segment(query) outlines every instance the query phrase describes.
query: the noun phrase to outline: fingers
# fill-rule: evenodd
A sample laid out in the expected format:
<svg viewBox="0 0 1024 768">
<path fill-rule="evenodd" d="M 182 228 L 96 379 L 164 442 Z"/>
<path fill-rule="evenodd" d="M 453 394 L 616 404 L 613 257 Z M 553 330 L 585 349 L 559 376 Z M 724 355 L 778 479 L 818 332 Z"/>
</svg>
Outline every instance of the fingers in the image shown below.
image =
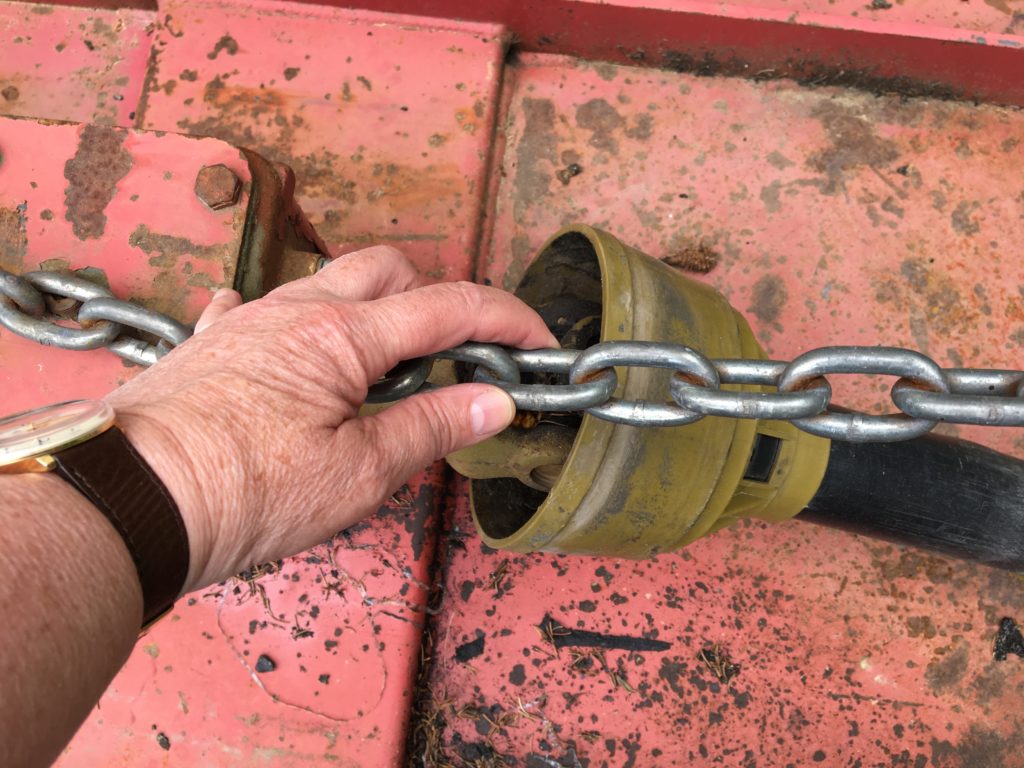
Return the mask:
<svg viewBox="0 0 1024 768">
<path fill-rule="evenodd" d="M 231 289 L 221 287 L 213 296 L 211 301 L 203 311 L 195 325 L 195 333 L 199 333 L 229 311 L 243 304 L 240 294 Z"/>
<path fill-rule="evenodd" d="M 338 433 L 338 439 L 351 450 L 352 434 L 346 434 L 346 426 L 360 431 L 366 447 L 363 453 L 369 466 L 365 476 L 383 484 L 373 488 L 381 498 L 399 486 L 417 471 L 448 454 L 477 443 L 505 429 L 515 416 L 515 406 L 510 396 L 496 387 L 483 384 L 463 384 L 421 393 L 398 403 L 376 415 L 362 417 L 346 424 Z"/>
<path fill-rule="evenodd" d="M 558 343 L 538 314 L 512 294 L 493 288 L 462 282 L 431 285 L 361 305 L 359 310 L 357 336 L 367 339 L 362 350 L 366 371 L 375 377 L 383 373 L 400 360 L 423 356 L 455 346 L 469 340 L 498 343 L 523 349 L 558 348 Z"/>
<path fill-rule="evenodd" d="M 339 256 L 314 275 L 278 289 L 279 293 L 314 290 L 325 291 L 340 299 L 351 301 L 367 301 L 406 291 L 423 285 L 424 281 L 412 263 L 398 250 L 389 246 L 375 246 Z"/>
</svg>

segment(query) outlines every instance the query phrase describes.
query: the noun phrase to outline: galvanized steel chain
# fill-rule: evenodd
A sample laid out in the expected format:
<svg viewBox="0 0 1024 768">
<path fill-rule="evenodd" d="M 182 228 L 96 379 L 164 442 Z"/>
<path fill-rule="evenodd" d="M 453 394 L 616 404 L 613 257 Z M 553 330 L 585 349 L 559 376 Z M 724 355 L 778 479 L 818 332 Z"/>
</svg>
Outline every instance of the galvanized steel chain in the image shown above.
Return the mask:
<svg viewBox="0 0 1024 768">
<path fill-rule="evenodd" d="M 546 412 L 585 412 L 597 418 L 635 426 L 672 426 L 692 423 L 710 415 L 744 419 L 788 420 L 811 434 L 851 442 L 892 442 L 920 437 L 942 422 L 991 426 L 1024 426 L 1024 370 L 944 369 L 922 353 L 900 348 L 839 346 L 810 350 L 790 362 L 743 359 L 709 359 L 696 350 L 678 344 L 638 341 L 609 341 L 581 350 L 507 350 L 494 345 L 468 344 L 434 357 L 477 364 L 475 379 L 496 384 L 510 393 L 520 410 Z M 878 374 L 898 377 L 890 393 L 899 414 L 877 415 L 831 410 L 832 389 L 828 374 Z M 613 397 L 618 385 L 617 367 L 664 368 L 672 371 L 668 389 L 672 402 L 625 401 Z M 426 386 L 431 361 L 408 362 L 398 376 L 386 379 L 372 387 L 371 400 L 380 403 L 405 397 Z M 523 384 L 522 373 L 552 374 L 567 379 L 565 384 Z M 722 389 L 731 385 L 757 385 L 766 391 L 739 391 Z"/>
<path fill-rule="evenodd" d="M 19 276 L 0 269 L 0 324 L 14 333 L 42 344 L 72 350 L 88 350 L 105 347 L 121 357 L 143 366 L 152 365 L 173 347 L 182 343 L 193 334 L 191 328 L 165 315 L 129 302 L 117 299 L 109 289 L 70 272 L 35 271 Z M 48 309 L 56 309 L 55 303 L 64 303 L 60 316 L 79 325 L 75 327 L 60 324 Z M 133 334 L 142 332 L 159 340 L 153 345 Z"/>
<path fill-rule="evenodd" d="M 956 368 L 944 369 L 924 354 L 903 348 L 839 346 L 810 350 L 790 362 L 743 359 L 711 359 L 681 344 L 640 341 L 609 341 L 581 350 L 511 350 L 490 344 L 469 343 L 427 358 L 403 362 L 369 390 L 367 402 L 392 402 L 433 386 L 427 382 L 434 360 L 447 359 L 476 366 L 474 379 L 495 384 L 508 392 L 523 412 L 583 412 L 608 421 L 637 426 L 667 427 L 692 423 L 710 415 L 744 419 L 788 420 L 811 434 L 852 442 L 891 442 L 925 435 L 940 422 L 994 426 L 1024 426 L 1024 371 Z M 191 335 L 192 329 L 164 315 L 115 298 L 109 290 L 70 273 L 32 272 L 20 277 L 0 269 L 0 324 L 17 334 L 48 345 L 77 350 L 105 347 L 139 365 L 150 365 Z M 829 374 L 878 374 L 898 377 L 889 394 L 899 413 L 879 416 L 831 409 L 832 389 Z M 616 367 L 660 368 L 671 371 L 668 390 L 671 402 L 626 401 L 613 397 L 619 382 Z M 81 301 L 76 317 L 82 328 L 65 327 L 46 317 L 46 295 Z M 524 383 L 522 374 L 535 374 L 560 383 Z M 161 339 L 155 346 L 129 334 L 134 329 Z M 755 385 L 764 391 L 722 389 L 734 385 Z"/>
</svg>

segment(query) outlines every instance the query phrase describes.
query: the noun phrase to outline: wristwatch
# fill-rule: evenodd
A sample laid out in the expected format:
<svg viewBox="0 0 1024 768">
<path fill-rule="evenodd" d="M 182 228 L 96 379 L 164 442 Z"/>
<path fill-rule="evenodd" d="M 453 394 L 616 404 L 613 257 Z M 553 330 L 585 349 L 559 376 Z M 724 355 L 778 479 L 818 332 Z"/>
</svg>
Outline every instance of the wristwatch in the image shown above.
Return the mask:
<svg viewBox="0 0 1024 768">
<path fill-rule="evenodd" d="M 169 610 L 185 583 L 189 565 L 189 550 L 186 530 L 177 506 L 164 485 L 117 427 L 113 409 L 103 401 L 82 400 L 55 404 L 0 419 L 0 474 L 17 474 L 29 472 L 53 472 L 68 482 L 103 513 L 123 539 L 136 567 L 144 600 L 144 629 Z"/>
</svg>

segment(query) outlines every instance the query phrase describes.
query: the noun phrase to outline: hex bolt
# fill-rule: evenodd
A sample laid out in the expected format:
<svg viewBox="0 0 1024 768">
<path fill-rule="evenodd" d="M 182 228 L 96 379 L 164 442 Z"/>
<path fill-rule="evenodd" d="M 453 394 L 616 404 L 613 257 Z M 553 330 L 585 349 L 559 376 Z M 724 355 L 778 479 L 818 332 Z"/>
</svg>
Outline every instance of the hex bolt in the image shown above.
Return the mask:
<svg viewBox="0 0 1024 768">
<path fill-rule="evenodd" d="M 241 195 L 242 183 L 238 176 L 230 169 L 221 163 L 201 168 L 196 177 L 195 193 L 200 200 L 212 210 L 217 211 L 230 207 L 238 203 Z"/>
</svg>

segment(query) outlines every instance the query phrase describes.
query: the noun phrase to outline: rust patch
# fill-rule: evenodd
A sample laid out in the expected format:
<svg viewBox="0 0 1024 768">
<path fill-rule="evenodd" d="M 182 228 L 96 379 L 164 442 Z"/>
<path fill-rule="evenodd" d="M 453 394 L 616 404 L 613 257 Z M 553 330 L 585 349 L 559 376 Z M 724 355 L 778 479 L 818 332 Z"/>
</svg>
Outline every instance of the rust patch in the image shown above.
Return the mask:
<svg viewBox="0 0 1024 768">
<path fill-rule="evenodd" d="M 864 167 L 878 169 L 896 160 L 901 154 L 895 142 L 880 138 L 869 121 L 851 109 L 830 101 L 815 107 L 810 114 L 822 123 L 831 145 L 808 157 L 809 168 L 827 177 L 820 190 L 825 194 L 836 194 L 846 191 L 845 179 L 848 172 Z"/>
<path fill-rule="evenodd" d="M 28 244 L 25 211 L 21 206 L 17 208 L 0 208 L 0 265 L 7 269 L 20 272 L 22 267 Z"/>
<path fill-rule="evenodd" d="M 977 312 L 971 309 L 963 300 L 959 289 L 952 278 L 929 267 L 923 259 L 909 259 L 900 264 L 900 271 L 915 294 L 920 297 L 922 309 L 927 315 L 926 322 L 938 335 L 949 336 L 955 331 L 966 332 L 972 327 L 977 317 Z"/>
<path fill-rule="evenodd" d="M 925 680 L 936 694 L 941 694 L 957 686 L 965 676 L 969 665 L 969 652 L 967 646 L 963 645 L 952 652 L 930 662 L 925 671 Z"/>
<path fill-rule="evenodd" d="M 577 107 L 576 114 L 576 122 L 579 127 L 591 132 L 591 137 L 588 142 L 592 147 L 617 155 L 619 146 L 614 134 L 625 126 L 626 120 L 605 100 L 597 97 Z"/>
<path fill-rule="evenodd" d="M 625 135 L 630 138 L 641 141 L 645 141 L 651 137 L 653 130 L 653 115 L 646 113 L 642 113 L 634 116 L 632 126 L 625 130 Z"/>
<path fill-rule="evenodd" d="M 282 92 L 268 88 L 229 85 L 222 76 L 215 76 L 204 88 L 203 100 L 218 109 L 229 109 L 233 112 L 245 114 L 251 117 L 258 117 L 271 110 L 281 110 L 287 106 L 287 99 Z"/>
<path fill-rule="evenodd" d="M 931 765 L 941 768 L 1000 768 L 1019 765 L 1018 759 L 1021 747 L 1024 746 L 1024 738 L 1017 733 L 1005 738 L 997 732 L 976 723 L 971 725 L 967 732 L 956 746 L 945 740 L 931 739 Z"/>
<path fill-rule="evenodd" d="M 934 638 L 937 634 L 937 630 L 930 616 L 911 616 L 906 619 L 909 635 L 911 637 L 921 637 L 927 639 Z"/>
<path fill-rule="evenodd" d="M 224 34 L 217 42 L 211 52 L 207 54 L 207 58 L 214 61 L 223 50 L 228 55 L 233 56 L 238 53 L 239 47 L 236 41 L 230 35 Z"/>
<path fill-rule="evenodd" d="M 463 184 L 458 168 L 451 164 L 428 166 L 426 173 L 409 165 L 389 163 L 374 165 L 372 179 L 365 197 L 368 203 L 387 197 L 394 210 L 408 209 L 426 205 L 437 199 L 449 198 L 463 189 Z"/>
<path fill-rule="evenodd" d="M 761 322 L 776 329 L 781 330 L 778 320 L 788 298 L 788 293 L 783 281 L 776 274 L 765 274 L 753 285 L 750 310 Z"/>
<path fill-rule="evenodd" d="M 965 236 L 971 236 L 978 233 L 981 228 L 977 220 L 972 218 L 972 214 L 982 206 L 976 201 L 971 202 L 965 201 L 961 201 L 951 214 L 951 226 L 957 232 Z"/>
<path fill-rule="evenodd" d="M 663 259 L 664 263 L 682 270 L 702 274 L 706 274 L 716 267 L 721 259 L 720 254 L 704 242 L 689 242 Z"/>
<path fill-rule="evenodd" d="M 64 175 L 69 182 L 65 191 L 66 219 L 72 223 L 74 234 L 81 240 L 100 238 L 104 233 L 106 221 L 105 209 L 116 193 L 116 184 L 130 171 L 132 164 L 131 154 L 123 147 L 126 131 L 103 126 L 87 125 L 82 129 L 78 148 L 74 157 L 66 161 Z"/>
<path fill-rule="evenodd" d="M 204 260 L 218 260 L 225 255 L 225 247 L 221 245 L 208 246 L 198 245 L 185 238 L 154 233 L 144 224 L 140 224 L 129 237 L 129 245 L 141 250 L 149 256 L 150 265 L 160 268 L 167 268 L 176 265 L 179 258 L 183 256 L 191 256 Z"/>
<path fill-rule="evenodd" d="M 514 206 L 516 221 L 522 221 L 522 216 L 530 206 L 549 194 L 552 174 L 549 170 L 557 161 L 555 130 L 555 106 L 550 100 L 525 98 L 521 104 L 525 122 L 522 136 L 516 149 L 517 173 Z"/>
</svg>

